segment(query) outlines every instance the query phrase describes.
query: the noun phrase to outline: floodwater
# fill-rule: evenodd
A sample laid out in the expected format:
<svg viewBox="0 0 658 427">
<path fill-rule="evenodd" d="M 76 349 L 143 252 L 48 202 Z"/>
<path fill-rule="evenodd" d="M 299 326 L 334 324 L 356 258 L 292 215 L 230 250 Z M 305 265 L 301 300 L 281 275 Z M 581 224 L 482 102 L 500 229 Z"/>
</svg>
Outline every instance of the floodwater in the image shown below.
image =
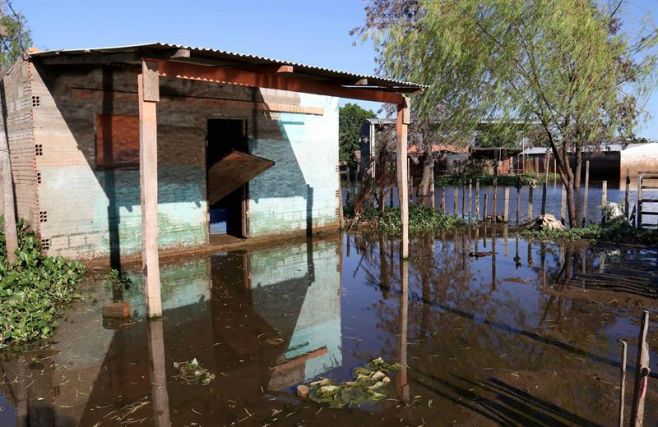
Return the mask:
<svg viewBox="0 0 658 427">
<path fill-rule="evenodd" d="M 400 262 L 397 241 L 380 236 L 341 235 L 326 239 L 291 242 L 282 246 L 202 256 L 162 265 L 164 319 L 145 322 L 140 278 L 136 271 L 128 288 L 115 293 L 99 280 L 84 288 L 85 300 L 76 304 L 61 323 L 51 344 L 34 345 L 23 352 L 0 352 L 0 426 L 229 425 L 335 426 L 390 425 L 617 425 L 619 385 L 619 338 L 629 340 L 629 378 L 633 376 L 641 310 L 647 308 L 655 319 L 658 293 L 658 248 L 570 246 L 517 239 L 501 230 L 483 229 L 477 231 L 412 240 L 410 261 Z M 378 356 L 403 365 L 390 384 L 389 399 L 364 406 L 331 409 L 295 395 L 295 386 L 325 376 L 338 382 L 349 379 L 353 369 Z M 195 359 L 217 376 L 209 386 L 188 385 L 177 380 L 173 363 Z M 130 301 L 134 319 L 123 323 L 103 321 L 100 310 L 114 296 Z M 658 391 L 652 375 L 647 394 L 646 425 L 655 425 L 658 418 Z M 652 365 L 656 364 L 656 322 L 650 322 Z M 632 382 L 627 382 L 626 414 L 631 402 Z M 475 258 L 469 252 L 492 252 Z"/>
</svg>

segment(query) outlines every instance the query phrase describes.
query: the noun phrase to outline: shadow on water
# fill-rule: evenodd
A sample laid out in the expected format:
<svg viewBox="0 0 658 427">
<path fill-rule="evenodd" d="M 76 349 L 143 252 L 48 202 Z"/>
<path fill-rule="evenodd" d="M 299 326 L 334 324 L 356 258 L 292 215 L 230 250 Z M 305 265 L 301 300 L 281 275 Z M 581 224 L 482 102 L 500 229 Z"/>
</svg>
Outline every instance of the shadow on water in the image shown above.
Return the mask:
<svg viewBox="0 0 658 427">
<path fill-rule="evenodd" d="M 0 352 L 0 425 L 191 425 L 297 425 L 359 425 L 366 422 L 388 425 L 464 424 L 473 425 L 612 425 L 616 418 L 619 368 L 617 338 L 636 340 L 640 309 L 654 305 L 658 280 L 650 273 L 658 268 L 658 250 L 627 247 L 594 247 L 531 241 L 508 235 L 507 230 L 486 228 L 413 240 L 410 261 L 399 261 L 399 242 L 383 236 L 346 235 L 334 238 L 293 242 L 279 247 L 224 253 L 173 262 L 162 267 L 164 319 L 150 322 L 142 320 L 145 311 L 140 272 L 129 273 L 133 284 L 123 294 L 133 310 L 133 320 L 121 323 L 102 321 L 99 306 L 112 299 L 112 290 L 96 284 L 84 287 L 85 300 L 77 304 L 62 322 L 50 346 L 37 345 L 22 352 Z M 402 365 L 389 390 L 390 399 L 369 406 L 330 410 L 295 396 L 295 386 L 323 376 L 339 381 L 351 378 L 352 370 L 377 356 Z M 217 376 L 209 386 L 192 386 L 178 381 L 173 363 L 194 359 Z M 655 422 L 658 398 L 654 387 L 648 391 L 647 423 Z M 632 344 L 628 360 L 635 360 Z"/>
</svg>

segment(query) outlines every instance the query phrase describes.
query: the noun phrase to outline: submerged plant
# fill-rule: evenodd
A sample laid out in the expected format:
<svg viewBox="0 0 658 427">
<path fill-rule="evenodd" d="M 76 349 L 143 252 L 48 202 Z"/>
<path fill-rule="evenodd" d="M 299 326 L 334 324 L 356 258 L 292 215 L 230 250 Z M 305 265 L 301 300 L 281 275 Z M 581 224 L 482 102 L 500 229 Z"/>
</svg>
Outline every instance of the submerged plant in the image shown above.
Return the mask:
<svg viewBox="0 0 658 427">
<path fill-rule="evenodd" d="M 189 385 L 209 385 L 215 378 L 215 374 L 200 365 L 196 358 L 195 358 L 190 361 L 176 362 L 173 363 L 174 368 L 180 372 L 174 378 L 184 382 Z"/>
<path fill-rule="evenodd" d="M 371 403 L 387 398 L 390 389 L 389 385 L 391 381 L 389 373 L 400 369 L 400 364 L 388 364 L 380 357 L 371 361 L 362 367 L 354 368 L 352 380 L 337 384 L 326 378 L 308 384 L 310 391 L 308 397 L 315 402 L 328 405 L 333 408 L 341 408 L 349 406 Z"/>
<path fill-rule="evenodd" d="M 466 225 L 466 221 L 455 215 L 447 214 L 439 210 L 417 205 L 412 205 L 409 209 L 409 232 L 412 234 L 430 233 L 441 230 L 448 230 L 460 226 Z M 365 208 L 358 217 L 351 218 L 358 223 L 352 225 L 364 225 L 373 229 L 389 234 L 399 234 L 401 231 L 401 217 L 399 208 L 387 208 L 382 212 L 374 208 Z"/>
<path fill-rule="evenodd" d="M 4 243 L 4 234 L 0 232 L 0 314 L 0 348 L 14 342 L 23 342 L 51 336 L 63 308 L 77 298 L 76 286 L 83 276 L 86 268 L 80 263 L 69 261 L 59 257 L 42 256 L 40 244 L 34 233 L 23 220 L 17 223 L 19 247 L 17 253 L 17 263 L 8 265 L 6 250 Z"/>
</svg>

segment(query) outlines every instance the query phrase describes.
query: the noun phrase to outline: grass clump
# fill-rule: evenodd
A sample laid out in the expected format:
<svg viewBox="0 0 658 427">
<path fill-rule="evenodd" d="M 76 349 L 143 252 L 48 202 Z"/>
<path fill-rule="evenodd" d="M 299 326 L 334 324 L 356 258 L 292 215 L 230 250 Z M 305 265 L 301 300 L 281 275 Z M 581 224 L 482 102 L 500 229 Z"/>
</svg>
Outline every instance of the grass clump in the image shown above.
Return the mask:
<svg viewBox="0 0 658 427">
<path fill-rule="evenodd" d="M 410 234 L 416 234 L 429 233 L 441 230 L 451 229 L 457 226 L 467 225 L 465 221 L 457 216 L 444 213 L 441 211 L 418 205 L 412 205 L 409 209 L 409 230 Z M 349 211 L 346 212 L 351 226 L 365 226 L 371 229 L 394 235 L 401 233 L 401 216 L 399 208 L 385 208 L 383 212 L 373 207 L 367 207 L 357 214 Z"/>
<path fill-rule="evenodd" d="M 17 223 L 19 247 L 17 251 L 18 261 L 13 265 L 8 265 L 4 232 L 0 234 L 0 349 L 12 343 L 20 343 L 51 336 L 64 307 L 80 296 L 76 293 L 76 286 L 83 276 L 86 268 L 80 263 L 68 261 L 60 257 L 50 257 L 42 255 L 39 240 L 23 220 Z"/>
<path fill-rule="evenodd" d="M 486 174 L 467 174 L 463 175 L 454 175 L 435 177 L 435 186 L 457 186 L 471 179 L 474 181 L 479 179 L 481 185 L 493 185 L 494 175 Z M 497 176 L 497 184 L 501 186 L 515 186 L 520 179 L 521 186 L 527 186 L 534 180 L 537 184 L 544 182 L 546 176 L 542 173 L 538 174 L 532 173 L 525 173 L 527 174 L 511 175 L 506 174 Z M 548 173 L 548 182 L 553 181 L 557 179 L 559 182 L 559 177 L 553 173 Z"/>
</svg>

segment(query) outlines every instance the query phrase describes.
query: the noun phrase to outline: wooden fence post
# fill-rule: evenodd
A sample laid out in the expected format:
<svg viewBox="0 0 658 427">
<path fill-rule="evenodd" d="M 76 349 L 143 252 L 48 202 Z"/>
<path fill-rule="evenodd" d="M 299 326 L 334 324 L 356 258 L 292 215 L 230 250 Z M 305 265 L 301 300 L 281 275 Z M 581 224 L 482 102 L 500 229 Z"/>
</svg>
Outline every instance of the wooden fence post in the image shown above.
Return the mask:
<svg viewBox="0 0 658 427">
<path fill-rule="evenodd" d="M 637 195 L 637 199 L 636 206 L 637 206 L 636 213 L 636 228 L 642 228 L 642 194 L 643 176 L 642 172 L 638 173 Z"/>
<path fill-rule="evenodd" d="M 396 128 L 397 140 L 396 148 L 398 179 L 398 196 L 401 214 L 402 242 L 401 255 L 401 259 L 408 259 L 409 239 L 408 233 L 409 199 L 408 174 L 409 173 L 407 159 L 408 161 L 408 125 L 410 121 L 410 107 L 408 98 L 404 97 L 404 102 L 397 107 Z"/>
<path fill-rule="evenodd" d="M 488 195 L 486 192 L 484 195 L 483 205 L 484 203 L 483 210 L 483 222 L 486 221 L 488 208 Z"/>
<path fill-rule="evenodd" d="M 504 222 L 507 223 L 509 222 L 509 205 L 510 187 L 506 185 L 504 192 Z"/>
<path fill-rule="evenodd" d="M 461 210 L 461 214 L 462 218 L 465 218 L 465 206 L 466 188 L 465 184 L 466 185 L 464 180 L 462 180 L 462 197 L 461 199 L 462 203 Z"/>
<path fill-rule="evenodd" d="M 642 427 L 644 419 L 644 405 L 648 386 L 649 368 L 649 348 L 647 342 L 647 337 L 649 322 L 649 312 L 644 309 L 642 320 L 637 353 L 635 382 L 634 387 L 633 402 L 631 416 L 631 421 L 630 425 L 634 427 Z"/>
<path fill-rule="evenodd" d="M 445 214 L 447 209 L 446 208 L 446 187 L 444 186 L 443 185 L 442 189 L 441 208 L 443 213 Z"/>
<path fill-rule="evenodd" d="M 585 183 L 584 196 L 582 212 L 582 223 L 583 227 L 586 224 L 587 216 L 588 201 L 589 179 L 589 174 L 590 162 L 588 159 L 585 163 Z"/>
<path fill-rule="evenodd" d="M 607 188 L 607 182 L 605 179 L 602 183 L 602 189 L 601 210 L 601 220 L 603 225 L 605 225 L 607 221 Z"/>
<path fill-rule="evenodd" d="M 534 180 L 532 180 L 529 185 L 528 207 L 528 220 L 532 220 L 534 215 L 533 214 L 533 193 L 535 185 L 535 184 Z"/>
<path fill-rule="evenodd" d="M 479 220 L 480 210 L 480 188 L 479 179 L 476 179 L 476 183 L 475 204 L 475 217 L 476 221 Z"/>
<path fill-rule="evenodd" d="M 625 186 L 624 213 L 627 221 L 631 220 L 630 219 L 630 185 L 631 181 L 630 176 L 630 172 L 627 168 L 627 172 Z"/>
<path fill-rule="evenodd" d="M 492 222 L 495 223 L 497 222 L 497 176 L 494 176 L 493 182 L 492 197 Z"/>
<path fill-rule="evenodd" d="M 453 190 L 453 215 L 458 216 L 458 187 L 455 187 Z"/>
<path fill-rule="evenodd" d="M 625 395 L 626 372 L 627 360 L 627 343 L 625 340 L 621 340 L 621 359 L 620 382 L 620 391 L 619 414 L 619 419 L 618 426 L 623 427 L 624 423 L 624 417 Z"/>
<path fill-rule="evenodd" d="M 468 201 L 468 214 L 469 222 L 472 221 L 472 179 L 469 179 Z"/>
<path fill-rule="evenodd" d="M 517 184 L 516 191 L 516 224 L 519 225 L 520 223 L 520 192 L 521 186 Z"/>
</svg>

